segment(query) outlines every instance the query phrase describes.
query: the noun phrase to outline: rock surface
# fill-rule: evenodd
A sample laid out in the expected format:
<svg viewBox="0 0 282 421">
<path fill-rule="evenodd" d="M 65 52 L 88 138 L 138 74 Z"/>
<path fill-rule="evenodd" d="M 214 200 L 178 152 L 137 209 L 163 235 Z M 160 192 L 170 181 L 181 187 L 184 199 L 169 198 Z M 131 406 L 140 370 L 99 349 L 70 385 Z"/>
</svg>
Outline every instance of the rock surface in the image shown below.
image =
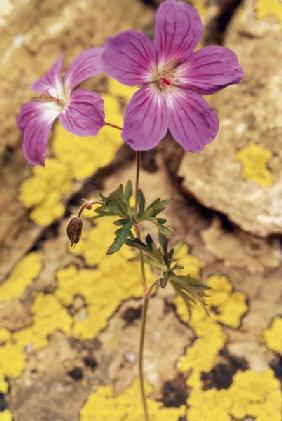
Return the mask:
<svg viewBox="0 0 282 421">
<path fill-rule="evenodd" d="M 256 12 L 257 2 L 249 1 L 243 4 L 231 25 L 224 44 L 236 51 L 245 74 L 243 82 L 238 86 L 230 87 L 214 96 L 212 102 L 218 112 L 221 126 L 217 139 L 202 152 L 198 154 L 185 154 L 178 174 L 183 178 L 183 188 L 194 196 L 203 204 L 225 214 L 234 222 L 245 230 L 264 237 L 269 235 L 282 233 L 282 127 L 281 123 L 282 103 L 280 92 L 282 88 L 282 51 L 281 47 L 282 39 L 281 23 L 282 19 L 280 15 L 275 15 L 259 20 Z"/>
<path fill-rule="evenodd" d="M 10 1 L 6 0 L 1 8 L 0 15 L 0 49 L 3 53 L 0 58 L 0 106 L 1 110 L 0 121 L 0 179 L 6 181 L 0 185 L 1 222 L 0 227 L 0 247 L 2 251 L 0 259 L 0 280 L 32 245 L 51 220 L 39 227 L 30 222 L 28 212 L 18 199 L 22 181 L 31 174 L 31 168 L 24 159 L 21 148 L 21 136 L 16 125 L 16 116 L 21 104 L 30 100 L 33 94 L 30 90 L 31 83 L 45 72 L 63 51 L 66 53 L 66 67 L 78 53 L 87 48 L 102 45 L 106 38 L 118 32 L 129 28 L 144 29 L 153 21 L 153 9 L 144 7 L 140 1 L 121 0 L 117 8 L 115 0 L 93 0 L 77 1 L 53 0 L 45 2 L 30 0 L 23 2 L 19 0 Z M 102 91 L 109 90 L 100 79 L 94 87 Z M 32 194 L 34 199 L 36 195 L 41 196 L 44 185 L 40 184 Z M 67 180 L 74 176 L 70 170 L 59 165 L 58 170 L 68 173 Z M 71 187 L 65 196 L 70 196 L 75 190 Z M 118 147 L 108 159 L 110 163 Z M 65 209 L 61 204 L 61 215 Z M 57 208 L 53 202 L 50 207 Z M 123 12 L 130 8 L 130 13 Z"/>
<path fill-rule="evenodd" d="M 91 210 L 86 214 L 81 242 L 72 250 L 69 245 L 64 231 L 70 215 L 75 213 L 83 198 L 94 199 L 100 191 L 108 193 L 135 176 L 132 153 L 124 147 L 118 133 L 109 127 L 94 138 L 78 139 L 57 126 L 48 147 L 48 157 L 45 169 L 29 167 L 23 160 L 19 135 L 14 123 L 18 105 L 31 97 L 28 86 L 33 79 L 44 72 L 62 49 L 67 51 L 67 64 L 77 52 L 93 43 L 101 43 L 107 35 L 133 26 L 152 34 L 153 5 L 160 1 L 119 0 L 98 0 L 64 1 L 4 0 L 0 13 L 1 48 L 7 52 L 0 58 L 3 89 L 1 114 L 0 191 L 0 421 L 114 421 L 139 421 L 143 419 L 137 377 L 137 350 L 142 297 L 138 262 L 127 262 L 133 255 L 127 247 L 111 257 L 105 255 L 115 229 L 110 220 L 93 221 Z M 267 239 L 245 232 L 221 214 L 212 210 L 202 197 L 198 200 L 184 195 L 175 173 L 183 153 L 175 150 L 175 143 L 166 139 L 156 151 L 142 155 L 141 185 L 149 202 L 158 197 L 173 199 L 165 215 L 174 231 L 172 240 L 185 243 L 179 252 L 180 262 L 191 276 L 199 277 L 212 288 L 208 302 L 210 317 L 198 306 L 189 321 L 183 302 L 176 298 L 171 286 L 154 294 L 150 303 L 145 352 L 145 365 L 151 418 L 160 421 L 239 420 L 280 421 L 281 395 L 280 391 L 281 317 L 281 247 L 277 238 Z M 254 179 L 251 186 L 270 192 L 278 174 L 279 150 L 275 156 L 274 144 L 261 144 L 253 138 L 245 144 L 237 132 L 238 160 L 234 159 L 238 174 L 243 174 Z M 244 8 L 229 30 L 228 42 L 243 56 L 250 74 L 255 68 L 247 59 L 247 52 L 257 64 L 262 54 L 254 46 L 265 39 L 262 35 L 240 35 L 239 25 L 245 13 L 250 13 L 248 30 L 252 33 L 251 22 L 258 28 L 258 21 L 253 19 L 253 9 Z M 114 124 L 122 125 L 122 109 L 134 91 L 104 78 L 92 84 L 104 93 L 107 115 Z M 257 131 L 231 102 L 228 89 L 215 100 L 224 119 L 228 137 L 219 139 L 213 145 L 229 143 L 231 106 L 238 114 L 239 131 L 246 133 L 245 123 L 252 135 L 260 133 L 261 125 Z M 196 0 L 195 4 L 206 19 L 213 17 L 213 25 L 222 21 L 219 4 L 226 8 L 238 0 Z M 242 85 L 241 100 L 245 107 L 253 106 L 258 79 L 253 88 Z M 267 19 L 271 11 L 268 0 L 257 0 L 257 15 Z M 261 105 L 275 112 L 276 96 Z M 261 117 L 267 125 L 276 121 L 261 108 Z M 253 155 L 260 161 L 259 172 L 248 162 Z M 214 150 L 213 164 L 224 158 L 219 148 Z M 273 23 L 273 43 L 278 38 L 278 31 L 274 18 L 269 17 Z M 262 21 L 261 28 L 269 34 L 269 22 Z M 230 195 L 229 185 L 225 185 L 222 197 Z M 272 135 L 278 134 L 279 128 L 270 126 Z M 220 39 L 218 34 L 210 33 L 208 39 Z M 152 281 L 155 276 L 147 267 L 148 278 Z M 264 71 L 270 70 L 270 64 L 262 62 Z M 241 86 L 231 92 L 240 92 Z"/>
</svg>

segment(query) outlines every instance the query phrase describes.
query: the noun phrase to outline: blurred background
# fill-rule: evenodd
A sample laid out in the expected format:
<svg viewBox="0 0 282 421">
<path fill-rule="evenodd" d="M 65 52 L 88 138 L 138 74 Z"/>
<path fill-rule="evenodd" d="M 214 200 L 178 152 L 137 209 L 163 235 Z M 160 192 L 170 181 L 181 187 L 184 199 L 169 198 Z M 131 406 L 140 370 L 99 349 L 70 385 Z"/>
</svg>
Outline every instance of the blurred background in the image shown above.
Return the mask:
<svg viewBox="0 0 282 421">
<path fill-rule="evenodd" d="M 0 132 L 0 417 L 0 421 L 143 421 L 137 379 L 137 344 L 141 310 L 141 290 L 137 263 L 124 263 L 131 253 L 125 249 L 111 257 L 104 256 L 114 234 L 110 221 L 93 222 L 93 214 L 89 210 L 81 242 L 71 250 L 64 231 L 68 220 L 84 199 L 96 198 L 98 191 L 110 192 L 120 183 L 134 177 L 134 155 L 113 128 L 105 127 L 96 138 L 77 139 L 57 125 L 49 145 L 45 169 L 29 166 L 22 156 L 20 135 L 15 121 L 20 105 L 33 97 L 29 86 L 48 69 L 63 51 L 66 67 L 78 53 L 89 47 L 102 45 L 107 37 L 129 28 L 140 29 L 152 38 L 155 11 L 160 1 L 120 0 L 1 0 L 0 15 Z M 197 307 L 190 322 L 183 304 L 168 287 L 151 299 L 145 355 L 145 367 L 152 420 L 161 421 L 281 421 L 282 333 L 281 243 L 282 223 L 282 128 L 281 124 L 282 104 L 282 4 L 280 0 L 196 0 L 191 2 L 199 11 L 206 27 L 202 45 L 217 43 L 233 48 L 245 72 L 244 82 L 208 98 L 220 116 L 220 131 L 216 140 L 199 154 L 184 154 L 169 135 L 154 152 L 143 153 L 141 185 L 149 200 L 157 197 L 174 199 L 166 215 L 175 233 L 174 240 L 183 242 L 180 258 L 190 274 L 199 277 L 213 288 L 208 302 L 211 318 Z M 104 94 L 107 120 L 122 126 L 122 110 L 135 91 L 103 76 L 85 84 Z"/>
</svg>

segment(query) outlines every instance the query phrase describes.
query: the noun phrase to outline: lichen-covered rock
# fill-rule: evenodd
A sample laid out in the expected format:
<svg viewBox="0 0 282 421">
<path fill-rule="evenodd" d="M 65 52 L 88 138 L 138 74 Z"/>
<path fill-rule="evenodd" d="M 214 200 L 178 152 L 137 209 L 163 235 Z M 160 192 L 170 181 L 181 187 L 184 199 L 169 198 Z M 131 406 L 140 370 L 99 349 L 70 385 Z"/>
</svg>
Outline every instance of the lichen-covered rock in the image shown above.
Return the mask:
<svg viewBox="0 0 282 421">
<path fill-rule="evenodd" d="M 70 249 L 64 230 L 71 213 L 75 215 L 80 198 L 93 199 L 101 189 L 105 195 L 135 175 L 135 167 L 121 157 L 113 158 L 123 141 L 109 127 L 97 137 L 79 140 L 57 126 L 49 150 L 51 156 L 44 171 L 31 169 L 24 165 L 16 129 L 3 139 L 5 163 L 0 170 L 0 198 L 1 212 L 0 235 L 0 277 L 4 279 L 0 286 L 0 421 L 56 420 L 70 421 L 142 419 L 137 378 L 137 346 L 140 321 L 142 291 L 138 263 L 126 261 L 133 255 L 125 246 L 114 256 L 104 256 L 115 230 L 110 220 L 93 222 L 93 210 L 86 210 L 81 240 L 75 249 Z M 210 317 L 197 306 L 190 321 L 183 301 L 175 298 L 172 288 L 161 289 L 150 301 L 145 351 L 145 379 L 152 384 L 148 389 L 151 420 L 175 421 L 180 419 L 230 421 L 230 417 L 246 421 L 250 419 L 280 421 L 281 396 L 279 388 L 278 354 L 281 350 L 281 286 L 282 267 L 278 240 L 258 238 L 228 224 L 226 220 L 180 194 L 174 172 L 168 173 L 163 164 L 164 151 L 158 150 L 153 173 L 142 171 L 140 182 L 149 202 L 157 197 L 173 199 L 165 216 L 176 233 L 171 240 L 185 242 L 177 255 L 190 275 L 204 280 L 211 288 L 207 301 Z M 152 29 L 152 11 L 137 0 L 120 0 L 119 5 L 128 4 L 135 12 L 130 16 L 112 0 L 106 2 L 97 0 L 45 2 L 5 0 L 4 5 L 10 7 L 9 16 L 1 2 L 0 21 L 1 29 L 22 13 L 24 30 L 27 22 L 37 35 L 28 46 L 36 61 L 36 73 L 41 72 L 49 59 L 45 57 L 41 63 L 38 55 L 54 48 L 54 55 L 60 48 L 74 51 L 87 45 L 90 38 L 97 40 L 90 6 L 95 4 L 102 17 L 97 24 L 102 38 L 112 15 L 117 13 L 116 30 L 132 25 L 140 27 L 148 21 Z M 252 139 L 233 153 L 243 177 L 268 190 L 276 181 L 276 174 L 268 165 L 278 161 L 273 147 Z M 121 126 L 121 105 L 128 101 L 133 91 L 112 81 L 100 85 L 106 92 L 106 107 L 113 122 Z M 257 15 L 270 18 L 276 4 L 279 11 L 279 0 L 258 0 Z M 46 45 L 35 23 L 34 4 L 36 4 L 39 26 L 47 38 Z M 46 25 L 51 27 L 53 21 L 56 31 L 54 37 L 47 37 Z M 80 8 L 83 21 L 72 19 L 72 11 Z M 23 75 L 24 88 L 28 96 L 26 78 L 32 77 L 27 70 Z M 78 35 L 75 24 L 88 21 Z M 209 1 L 214 7 L 230 0 Z M 65 33 L 64 25 L 69 23 L 75 30 Z M 15 27 L 12 23 L 8 32 L 13 40 Z M 195 0 L 197 6 L 205 5 L 209 0 Z M 261 165 L 248 165 L 252 156 Z M 60 14 L 54 14 L 54 3 L 60 8 Z M 246 43 L 251 46 L 256 38 L 247 38 Z M 148 268 L 147 273 L 151 282 L 154 276 Z M 142 164 L 153 155 L 145 155 Z M 201 12 L 207 17 L 208 11 L 202 8 Z M 59 35 L 61 22 L 63 35 Z M 106 169 L 98 170 L 112 162 Z"/>
<path fill-rule="evenodd" d="M 96 45 L 102 45 L 106 37 L 122 30 L 131 28 L 142 29 L 152 22 L 154 11 L 138 1 L 121 0 L 117 8 L 115 0 L 87 0 L 82 2 L 59 0 L 51 0 L 47 2 L 38 2 L 34 0 L 23 2 L 5 0 L 0 11 L 0 49 L 2 53 L 0 59 L 0 106 L 1 110 L 0 121 L 1 140 L 0 145 L 0 179 L 5 181 L 0 186 L 1 221 L 0 226 L 0 282 L 14 265 L 32 246 L 44 228 L 63 215 L 65 211 L 64 200 L 79 188 L 80 183 L 95 172 L 100 167 L 109 164 L 122 143 L 119 135 L 111 134 L 114 130 L 108 127 L 101 131 L 99 138 L 87 138 L 78 142 L 75 136 L 63 134 L 58 126 L 57 142 L 49 142 L 48 153 L 53 158 L 47 162 L 48 171 L 33 170 L 25 161 L 21 149 L 21 137 L 16 124 L 16 117 L 20 105 L 30 100 L 33 94 L 30 90 L 31 83 L 45 72 L 63 51 L 66 55 L 66 65 L 81 51 Z M 129 93 L 121 95 L 120 91 L 114 94 L 114 85 L 108 86 L 102 81 L 98 79 L 95 87 L 104 92 L 109 91 L 114 95 L 105 95 L 105 102 L 111 116 L 110 121 L 122 120 L 121 108 L 117 96 L 125 96 Z M 123 12 L 130 8 L 130 13 Z M 28 176 L 32 171 L 33 177 Z M 80 182 L 74 185 L 74 181 Z"/>
<path fill-rule="evenodd" d="M 282 233 L 282 126 L 281 122 L 282 104 L 281 94 L 282 84 L 282 70 L 281 63 L 282 55 L 281 44 L 282 40 L 281 15 L 272 8 L 272 13 L 263 14 L 264 6 L 263 1 L 255 2 L 245 2 L 231 25 L 226 40 L 226 45 L 236 51 L 246 76 L 240 86 L 231 87 L 213 97 L 212 102 L 219 114 L 221 125 L 217 139 L 200 154 L 186 154 L 179 171 L 179 175 L 184 178 L 183 187 L 207 207 L 215 209 L 225 214 L 234 222 L 244 229 L 261 236 Z"/>
<path fill-rule="evenodd" d="M 115 0 L 88 0 L 81 2 L 62 0 L 51 0 L 47 2 L 38 2 L 34 0 L 23 1 L 17 0 L 6 7 L 6 15 L 2 12 L 2 24 L 0 28 L 0 50 L 6 52 L 0 56 L 0 84 L 1 95 L 0 102 L 2 111 L 0 118 L 2 138 L 0 149 L 0 158 L 7 147 L 15 147 L 19 142 L 19 135 L 16 130 L 15 117 L 21 104 L 29 99 L 31 95 L 29 88 L 33 80 L 37 79 L 56 59 L 63 50 L 66 54 L 68 62 L 84 49 L 103 44 L 106 37 L 114 34 L 115 32 L 133 27 L 140 29 L 152 21 L 153 10 L 144 7 L 140 1 L 123 0 L 119 1 L 118 8 Z M 123 12 L 130 9 L 130 13 Z"/>
</svg>

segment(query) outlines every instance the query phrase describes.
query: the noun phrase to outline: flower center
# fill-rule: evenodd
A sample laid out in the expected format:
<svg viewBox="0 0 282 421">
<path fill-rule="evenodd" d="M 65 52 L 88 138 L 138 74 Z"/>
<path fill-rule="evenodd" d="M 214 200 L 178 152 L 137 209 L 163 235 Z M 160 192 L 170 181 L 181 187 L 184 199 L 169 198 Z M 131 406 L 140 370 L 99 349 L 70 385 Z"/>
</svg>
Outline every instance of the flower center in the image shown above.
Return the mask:
<svg viewBox="0 0 282 421">
<path fill-rule="evenodd" d="M 69 104 L 70 98 L 70 93 L 68 88 L 62 85 L 62 89 L 60 91 L 51 89 L 44 92 L 40 95 L 40 100 L 44 101 L 45 102 L 51 102 L 55 103 L 63 109 Z"/>
<path fill-rule="evenodd" d="M 158 74 L 153 80 L 153 82 L 159 90 L 163 90 L 169 87 L 173 84 L 172 75 L 164 73 L 165 74 Z"/>
<path fill-rule="evenodd" d="M 172 84 L 171 80 L 166 77 L 164 77 L 164 76 L 160 78 L 160 82 L 166 85 L 170 86 Z"/>
<path fill-rule="evenodd" d="M 53 96 L 48 92 L 45 92 L 40 95 L 40 99 L 44 101 L 45 102 L 55 102 L 57 105 L 64 106 L 64 102 L 60 99 Z"/>
<path fill-rule="evenodd" d="M 153 83 L 159 91 L 170 90 L 172 86 L 176 83 L 175 78 L 176 67 L 175 63 L 165 63 L 163 64 L 159 64 L 154 70 L 152 76 L 151 83 Z"/>
</svg>

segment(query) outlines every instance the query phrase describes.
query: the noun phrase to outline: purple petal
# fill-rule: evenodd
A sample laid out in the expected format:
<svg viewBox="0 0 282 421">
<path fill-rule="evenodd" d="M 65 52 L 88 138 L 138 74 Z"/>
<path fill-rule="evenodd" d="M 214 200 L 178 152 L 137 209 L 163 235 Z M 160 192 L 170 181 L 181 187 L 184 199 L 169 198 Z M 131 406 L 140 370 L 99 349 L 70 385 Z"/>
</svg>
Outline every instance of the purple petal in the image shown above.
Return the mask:
<svg viewBox="0 0 282 421">
<path fill-rule="evenodd" d="M 213 93 L 231 84 L 239 84 L 243 76 L 243 72 L 239 64 L 236 54 L 230 49 L 219 46 L 208 46 L 192 54 L 192 56 L 184 63 L 179 67 L 177 71 L 180 81 L 188 88 L 205 95 Z"/>
<path fill-rule="evenodd" d="M 196 9 L 194 9 L 191 5 L 173 0 L 165 0 L 159 7 L 156 15 L 155 32 L 155 42 L 158 53 L 158 59 L 159 63 L 174 62 L 181 62 L 191 55 L 192 52 L 198 43 L 203 31 L 203 29 L 200 17 Z"/>
<path fill-rule="evenodd" d="M 64 54 L 61 54 L 57 61 L 54 63 L 47 73 L 32 84 L 31 89 L 36 92 L 50 96 L 53 98 L 60 99 L 63 97 L 62 71 L 62 67 L 64 58 Z"/>
<path fill-rule="evenodd" d="M 70 102 L 63 112 L 60 116 L 59 119 L 63 127 L 68 131 L 79 136 L 95 136 L 104 124 L 104 107 L 103 100 L 100 95 L 95 92 L 82 89 L 72 91 Z"/>
<path fill-rule="evenodd" d="M 156 52 L 152 41 L 137 31 L 130 30 L 121 33 L 114 37 L 109 38 L 106 43 L 103 58 L 105 70 L 108 74 L 122 83 L 132 86 L 135 85 L 142 85 L 150 79 L 152 70 L 156 64 Z"/>
<path fill-rule="evenodd" d="M 102 57 L 103 52 L 103 48 L 91 48 L 79 54 L 74 60 L 69 67 L 66 73 L 65 80 L 70 89 L 71 90 L 87 79 L 95 76 L 103 72 Z"/>
<path fill-rule="evenodd" d="M 174 90 L 169 99 L 170 114 L 169 129 L 174 138 L 186 151 L 197 152 L 203 149 L 205 145 L 211 142 L 215 137 L 219 128 L 219 124 L 217 116 L 214 111 L 203 98 L 196 93 L 178 88 Z"/>
<path fill-rule="evenodd" d="M 125 111 L 124 120 L 124 128 L 122 134 L 123 140 L 135 150 L 148 150 L 154 148 L 166 134 L 168 125 L 168 112 L 165 97 L 158 92 L 154 87 L 148 86 L 144 86 L 134 94 Z"/>
<path fill-rule="evenodd" d="M 21 107 L 17 120 L 18 126 L 23 134 L 23 150 L 25 157 L 29 163 L 36 165 L 44 165 L 47 143 L 51 128 L 55 120 L 61 111 L 61 108 L 56 103 L 46 102 L 29 102 Z"/>
</svg>

